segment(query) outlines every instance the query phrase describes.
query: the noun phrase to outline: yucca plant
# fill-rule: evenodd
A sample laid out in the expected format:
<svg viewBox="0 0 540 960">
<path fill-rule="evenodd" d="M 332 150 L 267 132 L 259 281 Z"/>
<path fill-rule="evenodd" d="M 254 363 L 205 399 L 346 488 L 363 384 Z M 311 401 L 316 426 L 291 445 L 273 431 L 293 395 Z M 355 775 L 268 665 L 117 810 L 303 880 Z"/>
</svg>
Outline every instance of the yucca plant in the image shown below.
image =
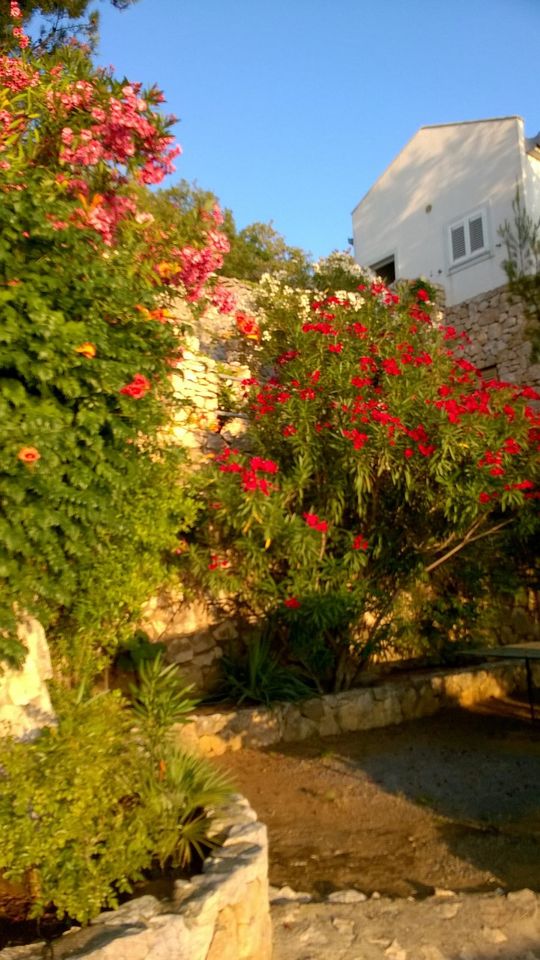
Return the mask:
<svg viewBox="0 0 540 960">
<path fill-rule="evenodd" d="M 267 704 L 278 700 L 291 701 L 313 696 L 313 690 L 293 669 L 282 664 L 273 650 L 268 638 L 257 637 L 249 643 L 246 655 L 240 658 L 222 657 L 222 666 L 224 677 L 222 687 L 223 694 L 240 704 L 247 700 Z"/>
</svg>

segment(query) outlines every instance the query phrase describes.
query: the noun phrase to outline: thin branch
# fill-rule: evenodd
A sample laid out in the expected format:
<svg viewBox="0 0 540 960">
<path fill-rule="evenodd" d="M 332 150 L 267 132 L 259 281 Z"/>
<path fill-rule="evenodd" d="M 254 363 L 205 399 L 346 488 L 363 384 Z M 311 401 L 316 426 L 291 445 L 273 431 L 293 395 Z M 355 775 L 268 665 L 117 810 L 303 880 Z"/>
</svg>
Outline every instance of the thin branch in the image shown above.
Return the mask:
<svg viewBox="0 0 540 960">
<path fill-rule="evenodd" d="M 512 523 L 512 518 L 505 521 L 476 536 L 470 536 L 474 526 L 461 543 L 444 555 L 425 568 L 425 572 L 428 573 L 435 569 L 464 548 L 471 543 L 488 536 L 496 532 Z"/>
</svg>

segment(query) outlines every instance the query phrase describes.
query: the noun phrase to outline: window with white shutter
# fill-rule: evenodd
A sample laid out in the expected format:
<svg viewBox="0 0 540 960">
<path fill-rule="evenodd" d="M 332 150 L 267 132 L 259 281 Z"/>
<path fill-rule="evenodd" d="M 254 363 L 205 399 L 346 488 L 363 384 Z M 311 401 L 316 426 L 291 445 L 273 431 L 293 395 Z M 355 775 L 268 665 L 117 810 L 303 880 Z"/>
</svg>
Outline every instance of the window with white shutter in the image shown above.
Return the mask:
<svg viewBox="0 0 540 960">
<path fill-rule="evenodd" d="M 470 259 L 488 251 L 486 210 L 477 210 L 472 213 L 451 224 L 449 230 L 450 262 L 451 266 L 458 265 Z"/>
</svg>

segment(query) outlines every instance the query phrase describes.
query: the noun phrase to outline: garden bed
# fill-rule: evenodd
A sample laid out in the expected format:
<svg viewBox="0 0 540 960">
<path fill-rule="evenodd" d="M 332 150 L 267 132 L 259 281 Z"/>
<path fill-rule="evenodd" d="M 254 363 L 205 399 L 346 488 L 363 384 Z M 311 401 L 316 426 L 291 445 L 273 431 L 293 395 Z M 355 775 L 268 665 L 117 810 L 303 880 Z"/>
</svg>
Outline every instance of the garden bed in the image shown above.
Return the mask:
<svg viewBox="0 0 540 960">
<path fill-rule="evenodd" d="M 203 872 L 187 880 L 175 881 L 169 900 L 148 895 L 128 901 L 117 910 L 103 913 L 86 927 L 74 930 L 49 943 L 43 940 L 28 946 L 8 947 L 0 952 L 0 960 L 42 960 L 46 951 L 57 960 L 73 957 L 89 960 L 124 960 L 142 960 L 155 955 L 159 945 L 159 960 L 176 960 L 180 956 L 197 960 L 271 960 L 271 932 L 269 916 L 267 866 L 268 861 L 266 827 L 260 823 L 246 800 L 237 796 L 222 813 L 216 829 L 225 836 L 223 845 L 204 862 Z"/>
</svg>

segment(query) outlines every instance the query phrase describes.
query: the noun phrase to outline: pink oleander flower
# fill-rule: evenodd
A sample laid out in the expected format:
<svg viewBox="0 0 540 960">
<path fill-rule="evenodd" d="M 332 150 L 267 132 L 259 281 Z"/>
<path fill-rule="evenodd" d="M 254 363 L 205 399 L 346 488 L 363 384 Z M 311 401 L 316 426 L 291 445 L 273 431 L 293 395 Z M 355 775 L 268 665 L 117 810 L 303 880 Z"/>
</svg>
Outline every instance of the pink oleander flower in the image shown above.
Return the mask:
<svg viewBox="0 0 540 960">
<path fill-rule="evenodd" d="M 218 310 L 219 314 L 230 314 L 234 312 L 237 302 L 235 295 L 223 285 L 218 284 L 212 292 L 211 302 Z"/>
</svg>

